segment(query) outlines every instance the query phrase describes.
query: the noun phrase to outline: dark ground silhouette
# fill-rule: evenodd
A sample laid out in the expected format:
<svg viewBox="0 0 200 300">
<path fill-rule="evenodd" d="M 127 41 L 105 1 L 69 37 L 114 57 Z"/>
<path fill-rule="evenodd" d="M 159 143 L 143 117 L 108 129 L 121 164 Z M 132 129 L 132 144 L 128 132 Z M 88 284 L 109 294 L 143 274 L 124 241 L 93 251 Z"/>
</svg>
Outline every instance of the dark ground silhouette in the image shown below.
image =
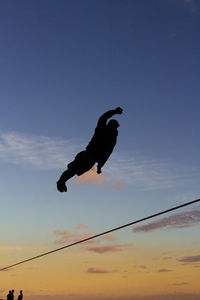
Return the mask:
<svg viewBox="0 0 200 300">
<path fill-rule="evenodd" d="M 20 290 L 20 293 L 17 299 L 18 300 L 22 300 L 23 298 L 23 292 L 24 291 Z"/>
<path fill-rule="evenodd" d="M 14 290 L 10 290 L 8 294 L 7 295 L 7 300 L 14 300 Z M 20 290 L 20 294 L 18 296 L 17 300 L 22 300 L 23 298 L 23 292 L 24 291 Z M 0 300 L 2 300 L 1 298 Z"/>
<path fill-rule="evenodd" d="M 114 148 L 117 141 L 119 123 L 115 119 L 111 119 L 107 124 L 109 118 L 116 114 L 120 114 L 123 112 L 122 108 L 118 107 L 116 109 L 107 111 L 99 118 L 95 132 L 91 140 L 87 146 L 85 150 L 77 154 L 75 158 L 72 162 L 67 165 L 68 169 L 62 173 L 61 177 L 57 182 L 57 187 L 58 191 L 62 192 L 66 192 L 67 188 L 65 182 L 75 175 L 79 176 L 88 171 L 93 167 L 96 162 L 97 164 L 97 172 L 99 175 L 102 171 L 101 170 L 111 154 Z"/>
<path fill-rule="evenodd" d="M 7 296 L 7 300 L 14 300 L 14 290 L 10 290 Z"/>
</svg>

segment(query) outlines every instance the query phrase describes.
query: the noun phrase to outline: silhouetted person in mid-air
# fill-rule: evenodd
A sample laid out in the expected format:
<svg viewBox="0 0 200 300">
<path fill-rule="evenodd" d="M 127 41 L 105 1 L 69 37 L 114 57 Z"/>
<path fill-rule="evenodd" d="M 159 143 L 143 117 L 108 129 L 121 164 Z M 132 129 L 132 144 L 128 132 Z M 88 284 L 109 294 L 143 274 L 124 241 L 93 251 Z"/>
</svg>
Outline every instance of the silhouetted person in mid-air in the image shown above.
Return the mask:
<svg viewBox="0 0 200 300">
<path fill-rule="evenodd" d="M 20 293 L 17 300 L 22 300 L 23 298 L 23 294 L 21 289 L 20 292 Z"/>
<path fill-rule="evenodd" d="M 78 153 L 75 158 L 72 162 L 67 165 L 68 169 L 62 173 L 61 177 L 57 182 L 57 187 L 58 191 L 62 192 L 66 192 L 67 188 L 65 182 L 72 177 L 77 174 L 79 176 L 88 171 L 93 167 L 96 162 L 97 164 L 97 173 L 100 174 L 103 166 L 109 157 L 113 150 L 117 140 L 119 123 L 115 119 L 111 119 L 107 124 L 109 118 L 116 114 L 120 114 L 123 112 L 122 108 L 118 107 L 116 109 L 110 110 L 105 113 L 99 118 L 95 132 L 91 140 L 87 146 L 85 151 Z"/>
</svg>

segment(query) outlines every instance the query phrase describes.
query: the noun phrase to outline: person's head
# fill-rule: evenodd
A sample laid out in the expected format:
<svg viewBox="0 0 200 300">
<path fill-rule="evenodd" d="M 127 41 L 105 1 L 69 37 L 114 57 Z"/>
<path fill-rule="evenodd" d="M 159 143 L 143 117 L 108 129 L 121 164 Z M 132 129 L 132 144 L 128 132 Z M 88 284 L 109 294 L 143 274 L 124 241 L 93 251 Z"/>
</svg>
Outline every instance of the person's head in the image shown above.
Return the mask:
<svg viewBox="0 0 200 300">
<path fill-rule="evenodd" d="M 22 290 L 20 290 L 20 294 L 22 294 Z"/>
<path fill-rule="evenodd" d="M 116 130 L 120 125 L 119 124 L 117 120 L 113 119 L 111 119 L 108 123 L 109 128 Z"/>
</svg>

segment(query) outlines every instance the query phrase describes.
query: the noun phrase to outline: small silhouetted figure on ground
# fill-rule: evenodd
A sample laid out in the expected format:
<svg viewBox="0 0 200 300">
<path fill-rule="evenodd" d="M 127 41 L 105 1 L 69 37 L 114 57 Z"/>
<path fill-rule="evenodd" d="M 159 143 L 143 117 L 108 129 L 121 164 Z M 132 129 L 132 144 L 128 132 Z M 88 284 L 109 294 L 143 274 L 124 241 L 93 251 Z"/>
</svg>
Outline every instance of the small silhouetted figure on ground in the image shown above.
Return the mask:
<svg viewBox="0 0 200 300">
<path fill-rule="evenodd" d="M 23 298 L 23 294 L 21 289 L 20 292 L 20 293 L 17 300 L 22 300 Z"/>
<path fill-rule="evenodd" d="M 11 293 L 11 300 L 14 300 L 14 290 L 12 290 Z"/>
<path fill-rule="evenodd" d="M 7 296 L 7 300 L 12 300 L 13 298 L 12 291 L 10 290 Z"/>
<path fill-rule="evenodd" d="M 117 140 L 119 123 L 115 119 L 111 119 L 107 124 L 109 118 L 116 114 L 120 114 L 123 112 L 122 108 L 118 107 L 116 109 L 110 110 L 105 113 L 99 118 L 95 132 L 91 140 L 87 146 L 85 150 L 77 154 L 75 158 L 72 162 L 68 164 L 68 169 L 62 173 L 61 177 L 57 182 L 57 187 L 58 191 L 62 192 L 66 192 L 67 188 L 65 184 L 66 181 L 75 175 L 79 176 L 88 171 L 93 167 L 96 162 L 97 164 L 97 172 L 99 175 L 102 171 L 102 168 L 106 161 L 107 161 L 113 150 Z"/>
</svg>

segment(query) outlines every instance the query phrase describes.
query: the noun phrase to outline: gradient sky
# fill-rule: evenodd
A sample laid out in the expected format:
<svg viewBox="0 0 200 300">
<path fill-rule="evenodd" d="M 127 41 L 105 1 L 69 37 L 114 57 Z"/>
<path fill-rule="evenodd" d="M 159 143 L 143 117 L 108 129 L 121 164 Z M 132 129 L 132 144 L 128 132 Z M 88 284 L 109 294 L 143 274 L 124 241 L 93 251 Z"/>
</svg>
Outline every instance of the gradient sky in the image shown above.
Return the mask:
<svg viewBox="0 0 200 300">
<path fill-rule="evenodd" d="M 199 129 L 200 91 L 199 87 L 200 69 L 200 0 L 98 0 L 44 0 L 16 1 L 0 1 L 0 161 L 1 165 L 0 188 L 1 219 L 0 234 L 0 268 L 94 234 L 107 230 L 199 197 L 200 162 L 199 157 L 200 144 Z M 25 299 L 86 300 L 112 299 L 117 300 L 195 300 L 200 298 L 199 278 L 200 274 L 200 243 L 199 239 L 200 205 L 193 206 L 140 225 L 124 229 L 112 235 L 65 250 L 0 273 L 0 298 L 5 299 L 9 289 L 15 289 L 16 297 L 20 289 L 24 290 Z M 92 136 L 99 116 L 106 111 L 121 106 L 124 110 L 123 114 L 115 117 L 120 123 L 118 141 L 113 153 L 103 169 L 103 174 L 97 176 L 94 169 L 83 176 L 71 179 L 68 183 L 68 193 L 61 194 L 56 189 L 56 181 L 74 156 L 86 146 Z"/>
</svg>

